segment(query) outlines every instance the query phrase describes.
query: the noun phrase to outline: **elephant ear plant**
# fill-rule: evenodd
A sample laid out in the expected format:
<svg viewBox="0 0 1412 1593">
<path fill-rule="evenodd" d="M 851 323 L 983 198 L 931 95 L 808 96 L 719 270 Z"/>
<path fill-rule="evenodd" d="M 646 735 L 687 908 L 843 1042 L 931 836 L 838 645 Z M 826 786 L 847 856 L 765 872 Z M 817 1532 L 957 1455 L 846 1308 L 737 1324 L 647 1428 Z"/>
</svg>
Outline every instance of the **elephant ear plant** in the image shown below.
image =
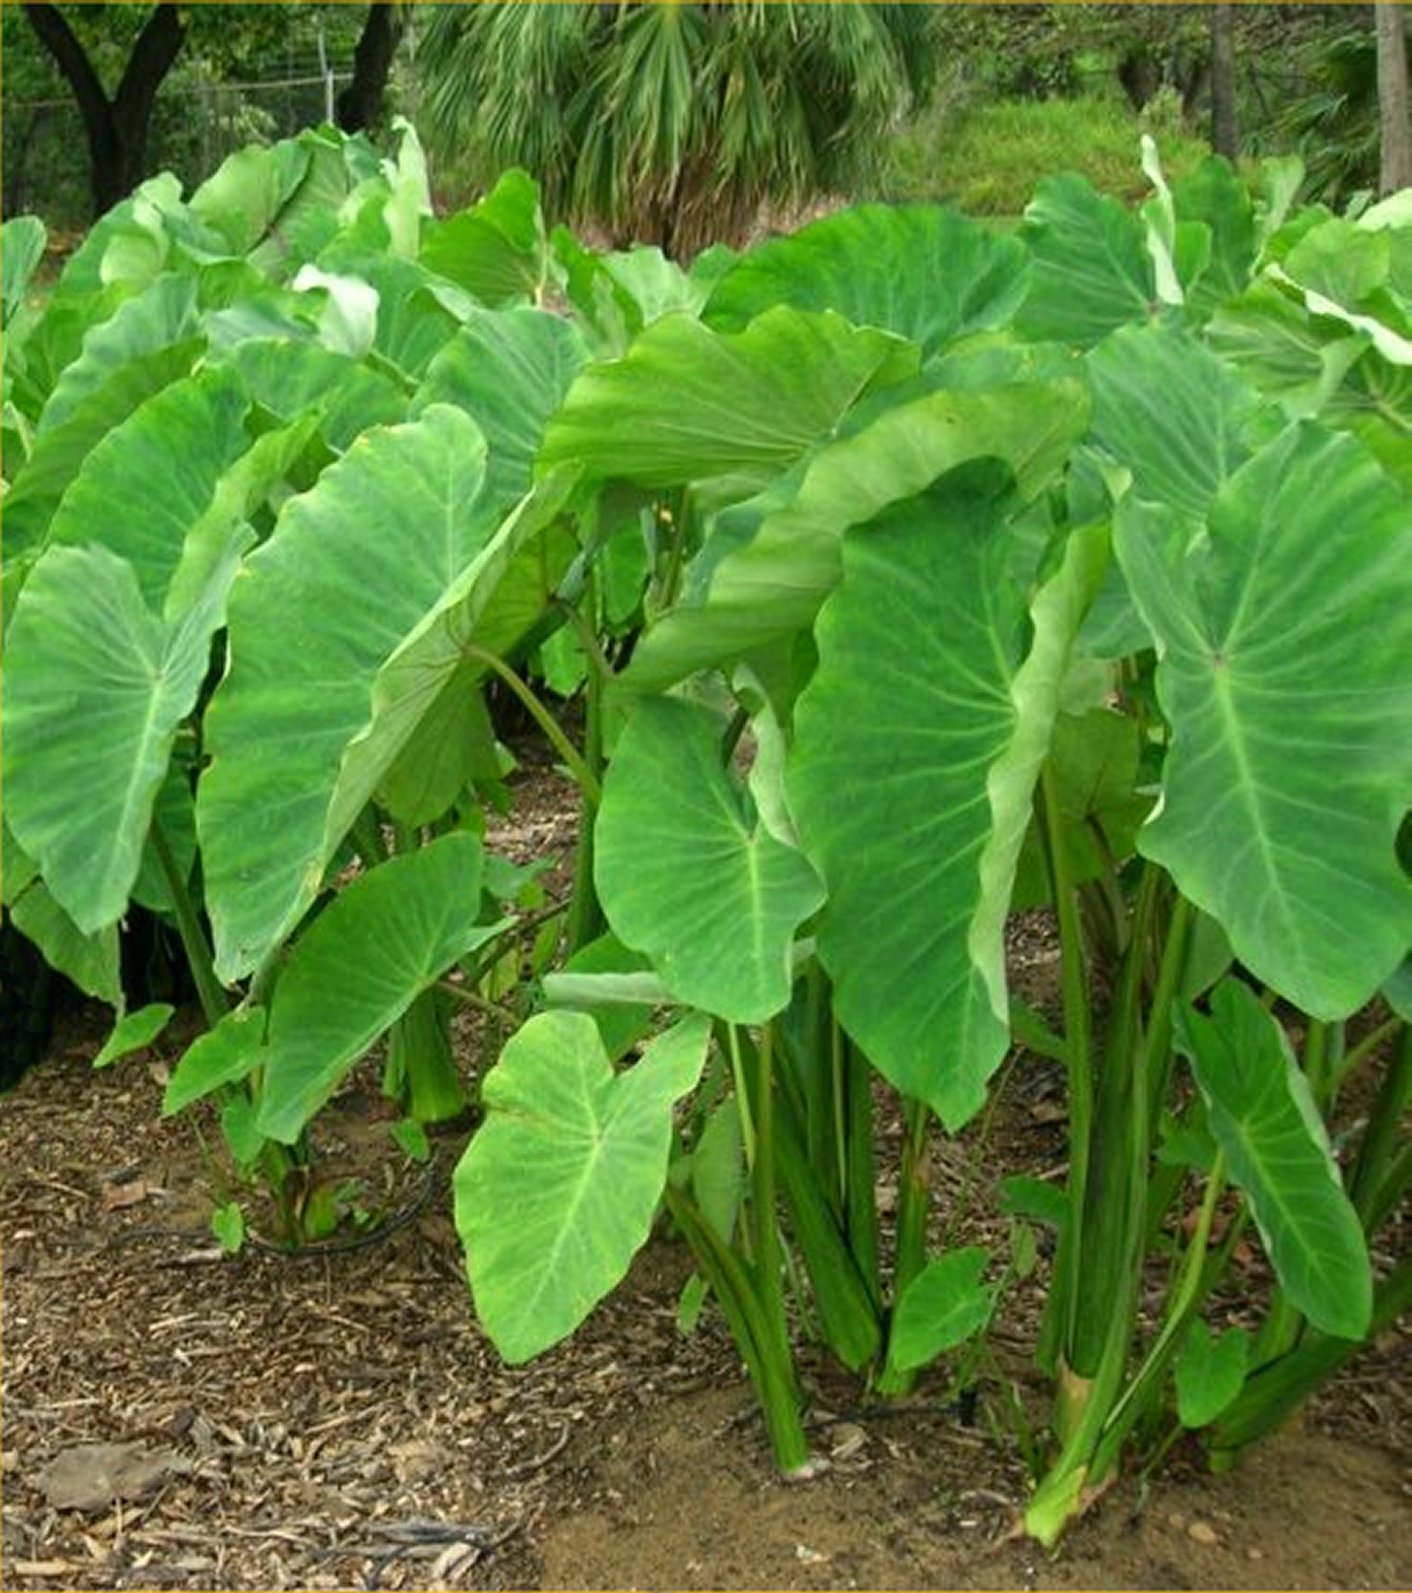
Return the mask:
<svg viewBox="0 0 1412 1593">
<path fill-rule="evenodd" d="M 915 1065 L 908 1046 L 889 1054 L 909 1125 L 900 1233 L 889 1288 L 876 1203 L 870 1070 L 857 1033 L 835 1019 L 830 985 L 845 962 L 824 963 L 828 850 L 800 844 L 805 801 L 787 792 L 795 701 L 808 673 L 813 620 L 844 575 L 850 525 L 893 523 L 899 538 L 933 523 L 953 529 L 937 555 L 962 559 L 970 575 L 955 604 L 964 635 L 948 641 L 981 670 L 1018 670 L 1034 537 L 984 534 L 989 517 L 1006 526 L 1051 482 L 1083 428 L 1087 407 L 1075 360 L 984 357 L 953 380 L 934 366 L 957 332 L 995 333 L 1022 300 L 1024 251 L 940 210 L 842 214 L 724 274 L 698 319 L 670 315 L 644 328 L 619 361 L 585 370 L 547 430 L 540 469 L 576 457 L 593 478 L 676 492 L 705 527 L 681 574 L 678 600 L 646 635 L 609 698 L 625 705 L 595 835 L 597 893 L 621 949 L 613 972 L 571 971 L 549 982 L 553 1000 L 588 999 L 606 1023 L 613 998 L 690 1008 L 715 1020 L 716 1058 L 671 1151 L 657 1140 L 655 1182 L 733 1329 L 760 1395 L 778 1462 L 789 1473 L 810 1467 L 787 1328 L 785 1267 L 811 1284 L 802 1304 L 843 1363 L 900 1390 L 919 1366 L 982 1328 L 996 1298 L 985 1252 L 965 1247 L 927 1261 L 924 1146 L 934 1111 L 959 1125 L 984 1096 L 984 1079 L 1005 1053 L 1003 1020 L 973 1078 L 957 1083 Z M 493 1337 L 518 1358 L 554 1343 L 624 1272 L 632 1247 L 606 1255 L 596 1240 L 602 1209 L 563 1192 L 552 1243 L 539 1231 L 490 1242 L 501 1194 L 491 1150 L 546 1133 L 548 1110 L 497 1117 L 499 1068 L 486 1081 L 490 1121 L 458 1173 L 458 1214 L 479 1313 Z M 509 1329 L 523 1314 L 506 1302 L 570 1289 L 558 1259 L 587 1252 L 601 1261 L 593 1290 L 580 1286 L 531 1339 Z M 549 1014 L 542 1033 L 562 1046 L 577 1033 L 576 1066 L 599 1075 L 604 1043 L 590 1026 L 571 1030 Z M 1033 765 L 1035 739 L 1002 710 L 981 735 Z M 984 849 L 991 826 L 947 809 L 942 846 Z M 928 291 L 894 292 L 911 259 L 945 276 L 947 310 Z M 1029 815 L 1022 777 L 995 846 L 1017 853 Z M 977 1019 L 949 982 L 938 1009 L 963 1032 Z M 1082 557 L 1057 580 L 1064 589 L 1084 581 Z M 821 793 L 836 777 L 822 767 L 802 784 Z M 658 695 L 650 688 L 689 676 L 694 689 Z M 999 609 L 975 608 L 974 593 L 995 588 Z M 727 413 L 715 396 L 728 381 L 736 397 Z M 1056 597 L 1071 629 L 1079 610 Z M 529 1066 L 517 1048 L 500 1067 Z M 817 953 L 809 929 L 823 908 Z M 875 1012 L 896 998 L 879 990 Z M 725 675 L 697 672 L 710 659 Z"/>
<path fill-rule="evenodd" d="M 516 173 L 461 220 L 432 225 L 415 139 L 406 133 L 398 158 L 381 162 L 364 143 L 317 135 L 235 157 L 186 203 L 165 178 L 99 224 L 6 364 L 25 454 L 7 455 L 5 889 L 19 925 L 56 965 L 120 1010 L 103 1062 L 153 1038 L 169 1009 L 122 1015 L 116 938 L 131 900 L 154 907 L 181 933 L 208 1027 L 177 1064 L 164 1104 L 172 1112 L 214 1093 L 235 1164 L 271 1187 L 280 1242 L 318 1237 L 336 1215 L 309 1162 L 308 1123 L 375 1040 L 389 1035 L 388 1085 L 418 1123 L 456 1115 L 467 1101 L 446 1035 L 445 1002 L 475 1000 L 479 976 L 516 931 L 500 908 L 520 888 L 511 870 L 485 859 L 478 789 L 499 776 L 481 689 L 489 673 L 519 680 L 505 659 L 551 619 L 554 588 L 576 553 L 561 513 L 573 483 L 572 467 L 530 483 L 539 430 L 586 351 L 572 326 L 512 297 L 537 290 L 547 260 L 533 183 Z M 452 270 L 497 300 L 492 309 L 418 256 L 446 256 L 444 228 L 460 226 Z M 229 1205 L 220 1216 L 222 1238 L 239 1240 L 240 1213 Z"/>
<path fill-rule="evenodd" d="M 1271 1427 L 1409 1301 L 1407 1263 L 1374 1275 L 1368 1239 L 1406 1191 L 1409 1160 L 1397 1137 L 1409 1085 L 1405 981 L 1412 901 L 1399 851 L 1412 784 L 1412 525 L 1405 482 L 1405 212 L 1392 206 L 1350 224 L 1287 214 L 1295 173 L 1272 166 L 1262 203 L 1218 160 L 1171 190 L 1149 158 L 1154 196 L 1134 215 L 1069 178 L 1043 185 L 1020 238 L 994 238 L 941 211 L 847 211 L 741 258 L 692 320 L 667 317 L 574 385 L 546 433 L 540 470 L 575 456 L 591 476 L 680 492 L 701 526 L 676 592 L 607 694 L 623 716 L 596 829 L 598 890 L 615 941 L 549 985 L 551 1000 L 594 1012 L 596 1025 L 551 1012 L 525 1031 L 458 1176 L 458 1217 L 485 1326 L 518 1359 L 558 1339 L 622 1273 L 650 1218 L 636 1182 L 633 1226 L 599 1249 L 605 1186 L 565 1176 L 530 1243 L 490 1237 L 510 1146 L 584 1137 L 527 1077 L 553 1054 L 611 1101 L 649 1062 L 611 1076 L 656 1003 L 710 1015 L 718 1048 L 687 1111 L 656 1090 L 654 1138 L 634 1142 L 736 1335 L 785 1471 L 808 1467 L 785 1325 L 788 1281 L 804 1324 L 884 1393 L 984 1326 L 1000 1299 L 994 1258 L 965 1245 L 929 1255 L 923 1151 L 936 1122 L 957 1133 L 983 1108 L 994 1071 L 1014 1046 L 1065 1067 L 1070 1153 L 1060 1202 L 1012 1180 L 1009 1208 L 1059 1230 L 1038 1357 L 1055 1382 L 1052 1438 L 1025 1524 L 1048 1544 L 1132 1454 L 1151 1461 L 1183 1429 L 1201 1429 L 1216 1465 Z M 1033 1011 L 1007 990 L 1003 935 L 1012 908 L 1049 901 L 1063 954 L 1059 1011 Z M 896 1087 L 907 1133 L 890 1271 L 875 1201 L 873 1070 Z M 1224 1315 L 1218 1285 L 1253 1227 L 1276 1278 L 1256 1333 Z M 1325 1124 L 1351 1085 L 1372 1092 L 1365 1126 L 1338 1156 Z M 521 1299 L 556 1302 L 529 1336 Z M 595 1277 L 567 1277 L 562 1258 L 590 1254 Z M 879 334 L 896 341 L 886 361 L 863 356 Z M 617 1139 L 602 1125 L 588 1136 L 604 1156 Z M 803 356 L 810 379 L 777 382 Z"/>
</svg>

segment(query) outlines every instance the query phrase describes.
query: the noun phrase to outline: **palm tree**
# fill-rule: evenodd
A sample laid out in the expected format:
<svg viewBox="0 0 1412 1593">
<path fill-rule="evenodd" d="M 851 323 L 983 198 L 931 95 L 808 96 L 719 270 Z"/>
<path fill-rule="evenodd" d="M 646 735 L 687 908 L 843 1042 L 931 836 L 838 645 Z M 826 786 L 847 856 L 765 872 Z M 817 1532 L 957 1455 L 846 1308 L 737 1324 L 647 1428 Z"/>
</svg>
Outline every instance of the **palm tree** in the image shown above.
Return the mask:
<svg viewBox="0 0 1412 1593">
<path fill-rule="evenodd" d="M 617 241 L 655 242 L 675 255 L 689 255 L 711 240 L 739 241 L 765 200 L 794 205 L 820 192 L 850 188 L 871 171 L 888 127 L 929 88 L 934 61 L 930 9 L 898 5 L 808 5 L 741 0 L 736 3 L 541 5 L 498 3 L 435 7 L 418 47 L 432 146 L 446 151 L 476 137 L 494 166 L 523 165 L 540 180 L 549 214 L 606 225 Z"/>
</svg>

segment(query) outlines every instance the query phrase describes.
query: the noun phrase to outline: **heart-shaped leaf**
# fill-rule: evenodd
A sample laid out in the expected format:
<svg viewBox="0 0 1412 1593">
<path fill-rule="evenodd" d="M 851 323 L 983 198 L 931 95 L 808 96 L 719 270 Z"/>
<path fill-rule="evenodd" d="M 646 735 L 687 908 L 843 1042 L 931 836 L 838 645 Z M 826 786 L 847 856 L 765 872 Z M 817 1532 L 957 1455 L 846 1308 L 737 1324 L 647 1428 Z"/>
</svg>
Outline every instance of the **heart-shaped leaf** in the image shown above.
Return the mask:
<svg viewBox="0 0 1412 1593">
<path fill-rule="evenodd" d="M 1244 1383 L 1251 1347 L 1251 1337 L 1240 1327 L 1230 1327 L 1217 1338 L 1200 1319 L 1191 1324 L 1181 1353 L 1174 1367 L 1178 1401 L 1178 1416 L 1183 1426 L 1193 1429 L 1203 1427 L 1214 1421 L 1239 1393 Z"/>
<path fill-rule="evenodd" d="M 1122 503 L 1117 518 L 1116 547 L 1135 602 L 1158 643 L 1157 691 L 1172 732 L 1159 807 L 1138 835 L 1139 850 L 1170 870 L 1183 892 L 1225 927 L 1237 956 L 1260 978 L 1318 1018 L 1341 1019 L 1363 1005 L 1398 964 L 1412 938 L 1412 895 L 1394 849 L 1412 781 L 1412 649 L 1407 646 L 1407 615 L 1412 612 L 1412 523 L 1405 500 L 1358 442 L 1302 424 L 1288 429 L 1232 476 L 1212 505 L 1205 535 L 1192 544 L 1186 522 L 1165 506 Z"/>
<path fill-rule="evenodd" d="M 646 952 L 677 1000 L 740 1023 L 761 1022 L 785 1008 L 790 992 L 790 948 L 796 928 L 823 901 L 822 887 L 806 859 L 763 820 L 752 797 L 730 776 L 721 759 L 725 723 L 704 706 L 664 697 L 642 702 L 620 738 L 606 778 L 595 834 L 595 879 L 606 916 L 623 943 Z"/>
<path fill-rule="evenodd" d="M 908 1284 L 896 1306 L 888 1346 L 888 1368 L 901 1373 L 927 1365 L 940 1354 L 960 1344 L 984 1328 L 994 1307 L 997 1289 L 980 1281 L 991 1258 L 987 1249 L 971 1246 L 953 1250 L 929 1262 Z"/>
<path fill-rule="evenodd" d="M 1107 558 L 1103 527 L 1072 535 L 1061 567 L 1031 604 L 1013 569 L 1016 548 L 991 476 L 977 479 L 969 468 L 844 536 L 842 584 L 819 615 L 819 669 L 798 703 L 789 785 L 806 853 L 824 875 L 830 896 L 818 930 L 819 956 L 834 978 L 837 1015 L 873 1062 L 898 1088 L 927 1101 L 953 1130 L 977 1109 L 1010 1040 L 1002 935 L 1019 851 L 1029 821 L 1033 790 L 1049 741 L 1073 637 Z"/>
<path fill-rule="evenodd" d="M 512 1038 L 481 1087 L 487 1118 L 464 1155 L 455 1173 L 455 1210 L 478 1317 L 506 1361 L 523 1362 L 568 1336 L 622 1277 L 648 1235 L 667 1177 L 674 1103 L 697 1083 L 704 1063 L 711 1025 L 705 1014 L 694 1014 L 656 1039 L 630 1071 L 614 1074 L 593 1019 L 584 1014 L 553 1011 L 535 1016 Z"/>
</svg>

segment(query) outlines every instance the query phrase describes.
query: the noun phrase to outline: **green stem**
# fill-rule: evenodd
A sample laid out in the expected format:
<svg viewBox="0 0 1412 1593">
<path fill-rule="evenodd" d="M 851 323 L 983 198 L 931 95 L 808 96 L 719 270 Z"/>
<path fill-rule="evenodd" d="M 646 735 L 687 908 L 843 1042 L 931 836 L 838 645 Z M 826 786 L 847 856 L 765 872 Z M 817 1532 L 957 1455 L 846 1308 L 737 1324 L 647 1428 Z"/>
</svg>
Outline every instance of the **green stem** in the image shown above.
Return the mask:
<svg viewBox="0 0 1412 1593">
<path fill-rule="evenodd" d="M 907 1097 L 904 1102 L 905 1136 L 899 1182 L 897 1226 L 892 1289 L 893 1310 L 925 1263 L 930 1191 L 926 1165 L 926 1145 L 930 1114 L 924 1102 Z M 906 1394 L 915 1383 L 916 1371 L 901 1371 L 891 1367 L 889 1355 L 876 1384 L 877 1392 L 885 1397 Z"/>
<path fill-rule="evenodd" d="M 576 604 L 559 598 L 554 601 L 575 631 L 590 667 L 590 677 L 596 676 L 605 686 L 615 678 L 615 673 L 603 649 L 595 626 Z"/>
<path fill-rule="evenodd" d="M 1177 895 L 1170 914 L 1157 979 L 1150 1006 L 1143 1065 L 1148 1085 L 1149 1113 L 1149 1136 L 1155 1135 L 1158 1119 L 1166 1098 L 1172 1057 L 1171 1040 L 1174 1008 L 1186 962 L 1188 942 L 1194 917 L 1194 907 L 1184 896 Z"/>
<path fill-rule="evenodd" d="M 1334 1074 L 1332 1088 L 1335 1097 L 1342 1092 L 1349 1081 L 1403 1025 L 1403 1020 L 1395 1015 L 1379 1025 L 1354 1046 L 1346 1051 Z"/>
<path fill-rule="evenodd" d="M 469 986 L 447 980 L 438 980 L 434 988 L 464 1006 L 493 1016 L 499 1021 L 512 1028 L 518 1027 L 521 1019 L 513 1010 L 483 995 L 477 990 Z"/>
<path fill-rule="evenodd" d="M 685 1236 L 700 1267 L 715 1292 L 756 1388 L 777 1466 L 786 1477 L 806 1470 L 811 1459 L 801 1417 L 799 1398 L 786 1339 L 780 1341 L 771 1328 L 769 1318 L 745 1266 L 703 1218 L 688 1198 L 668 1182 L 664 1194 L 667 1207 Z"/>
<path fill-rule="evenodd" d="M 1143 871 L 1133 912 L 1133 929 L 1120 966 L 1096 1088 L 1091 1142 L 1088 1148 L 1086 1196 L 1078 1233 L 1064 1358 L 1077 1394 L 1096 1376 L 1110 1341 L 1109 1327 L 1115 1317 L 1128 1313 L 1135 1293 L 1145 1225 L 1136 1221 L 1145 1212 L 1148 1130 L 1146 1071 L 1148 1056 L 1141 1018 L 1143 967 L 1162 876 L 1150 863 Z M 1061 1409 L 1060 1432 L 1065 1431 L 1069 1420 Z"/>
<path fill-rule="evenodd" d="M 1364 1217 L 1365 1231 L 1370 1234 L 1377 1231 L 1392 1213 L 1412 1183 L 1412 1142 L 1403 1145 L 1396 1157 L 1391 1160 L 1386 1173 L 1370 1197 Z"/>
<path fill-rule="evenodd" d="M 742 1058 L 739 1032 L 735 1024 L 726 1024 L 727 1050 L 730 1060 L 736 1102 L 740 1120 L 743 1150 L 747 1169 L 753 1173 L 757 1156 L 757 1141 L 749 1090 L 747 1088 Z"/>
<path fill-rule="evenodd" d="M 389 855 L 373 805 L 369 802 L 361 811 L 350 828 L 349 838 L 365 867 L 370 870 Z"/>
<path fill-rule="evenodd" d="M 580 820 L 572 898 L 567 928 L 567 949 L 571 956 L 603 932 L 604 920 L 597 893 L 594 872 L 594 803 L 588 801 L 585 787 L 585 804 Z M 584 762 L 596 786 L 602 779 L 602 705 L 607 666 L 597 649 L 595 638 L 594 664 L 589 670 L 585 691 L 585 735 Z M 571 611 L 576 621 L 592 636 L 593 630 L 576 607 Z"/>
<path fill-rule="evenodd" d="M 1083 1214 L 1087 1203 L 1095 1092 L 1088 987 L 1087 953 L 1077 906 L 1071 863 L 1061 815 L 1056 778 L 1048 762 L 1042 770 L 1036 802 L 1060 938 L 1064 1060 L 1067 1074 L 1068 1126 L 1070 1161 L 1068 1177 L 1069 1219 L 1059 1237 L 1055 1256 L 1053 1288 L 1041 1330 L 1039 1355 L 1042 1365 L 1056 1366 L 1062 1345 L 1070 1338 L 1077 1301 Z"/>
<path fill-rule="evenodd" d="M 1328 1107 L 1329 1066 L 1332 1038 L 1330 1030 L 1333 1026 L 1326 1021 L 1309 1018 L 1303 1048 L 1303 1070 L 1315 1100 L 1323 1111 Z"/>
<path fill-rule="evenodd" d="M 756 1118 L 756 1153 L 753 1175 L 755 1252 L 761 1298 L 772 1332 L 778 1341 L 787 1343 L 787 1325 L 785 1317 L 775 1169 L 774 1110 L 774 1024 L 770 1021 L 762 1030 L 758 1047 Z"/>
<path fill-rule="evenodd" d="M 227 995 L 215 974 L 212 951 L 183 875 L 177 863 L 161 826 L 154 818 L 150 832 L 155 852 L 167 886 L 183 947 L 208 1027 L 215 1028 L 231 1007 Z"/>
<path fill-rule="evenodd" d="M 876 1312 L 882 1309 L 880 1237 L 876 1195 L 876 1169 L 873 1134 L 873 1109 L 871 1067 L 834 1021 L 831 1028 L 844 1073 L 846 1135 L 844 1200 L 848 1243 Z"/>
<path fill-rule="evenodd" d="M 684 562 L 689 520 L 688 497 L 685 490 L 679 494 L 670 520 L 673 536 L 668 565 L 662 581 L 659 607 L 663 612 L 676 604 Z"/>
<path fill-rule="evenodd" d="M 1101 1481 L 1117 1463 L 1129 1433 L 1145 1413 L 1150 1399 L 1160 1394 L 1162 1382 L 1184 1334 L 1215 1278 L 1207 1265 L 1209 1243 L 1217 1205 L 1225 1186 L 1224 1158 L 1218 1150 L 1207 1180 L 1205 1194 L 1163 1326 L 1141 1367 L 1115 1404 L 1093 1459 L 1090 1475 Z"/>
<path fill-rule="evenodd" d="M 545 735 L 579 786 L 587 804 L 596 810 L 601 800 L 601 788 L 599 780 L 539 698 L 515 671 L 493 652 L 476 646 L 467 646 L 463 651 L 463 656 L 486 667 L 498 676 L 521 703 Z"/>
<path fill-rule="evenodd" d="M 1350 1196 L 1366 1226 L 1378 1202 L 1377 1198 L 1384 1185 L 1398 1139 L 1401 1122 L 1412 1095 L 1412 1028 L 1404 1030 L 1400 1044 L 1388 1067 L 1370 1113 L 1349 1186 Z"/>
</svg>

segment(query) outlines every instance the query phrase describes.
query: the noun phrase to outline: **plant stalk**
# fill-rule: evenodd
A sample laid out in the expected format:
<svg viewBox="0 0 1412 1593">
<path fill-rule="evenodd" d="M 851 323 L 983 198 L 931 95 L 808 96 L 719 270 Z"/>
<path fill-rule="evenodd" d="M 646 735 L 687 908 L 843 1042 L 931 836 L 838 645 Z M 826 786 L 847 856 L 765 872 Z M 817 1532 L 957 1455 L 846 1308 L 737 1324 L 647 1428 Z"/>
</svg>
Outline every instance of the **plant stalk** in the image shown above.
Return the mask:
<svg viewBox="0 0 1412 1593">
<path fill-rule="evenodd" d="M 178 930 L 208 1028 L 215 1028 L 230 1009 L 228 997 L 214 972 L 213 954 L 187 886 L 159 822 L 154 817 L 150 833 L 156 855 L 170 894 Z"/>
</svg>

